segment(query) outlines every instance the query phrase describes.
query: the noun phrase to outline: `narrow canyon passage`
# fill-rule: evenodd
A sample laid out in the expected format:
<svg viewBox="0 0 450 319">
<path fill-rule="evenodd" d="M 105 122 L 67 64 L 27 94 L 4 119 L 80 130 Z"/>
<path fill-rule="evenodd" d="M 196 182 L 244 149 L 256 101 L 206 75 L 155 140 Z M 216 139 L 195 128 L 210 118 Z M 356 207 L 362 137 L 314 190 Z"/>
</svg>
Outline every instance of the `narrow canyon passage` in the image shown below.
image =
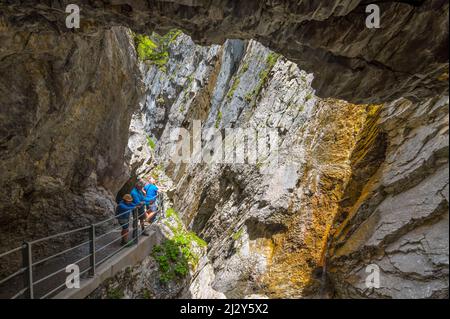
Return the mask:
<svg viewBox="0 0 450 319">
<path fill-rule="evenodd" d="M 63 14 L 43 1 L 39 6 L 0 3 L 0 88 L 1 154 L 0 254 L 19 243 L 113 217 L 118 201 L 133 188 L 138 179 L 157 178 L 158 184 L 167 188 L 167 213 L 154 227 L 164 235 L 148 258 L 103 283 L 89 298 L 447 298 L 448 290 L 448 1 L 425 1 L 420 5 L 396 2 L 381 4 L 387 18 L 383 32 L 371 32 L 355 22 L 364 14 L 358 1 L 331 1 L 320 5 L 304 2 L 281 1 L 279 6 L 250 1 L 227 4 L 198 2 L 194 7 L 181 1 L 156 1 L 153 8 L 146 2 L 111 5 L 101 1 L 96 7 L 82 0 L 84 13 L 80 30 L 65 31 Z M 366 287 L 367 267 L 375 265 L 380 272 L 381 288 L 373 289 Z M 43 248 L 37 254 L 45 254 L 74 244 L 68 239 Z M 0 274 L 6 274 L 18 260 L 0 261 Z M 251 158 L 251 149 L 259 150 L 275 144 L 277 148 Z M 424 27 L 433 30 L 433 37 L 424 35 Z M 245 147 L 233 148 L 240 137 Z M 187 149 L 189 153 L 186 162 L 179 158 Z M 193 150 L 199 145 L 202 159 Z M 243 20 L 236 12 L 249 13 Z"/>
</svg>

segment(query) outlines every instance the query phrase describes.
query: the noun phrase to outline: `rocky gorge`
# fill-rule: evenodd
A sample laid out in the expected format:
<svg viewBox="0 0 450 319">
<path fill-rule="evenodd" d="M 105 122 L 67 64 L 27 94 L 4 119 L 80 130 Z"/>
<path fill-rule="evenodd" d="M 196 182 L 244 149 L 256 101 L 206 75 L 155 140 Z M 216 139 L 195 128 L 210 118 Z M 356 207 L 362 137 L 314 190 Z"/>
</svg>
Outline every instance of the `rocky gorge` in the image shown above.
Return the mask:
<svg viewBox="0 0 450 319">
<path fill-rule="evenodd" d="M 113 214 L 116 195 L 138 177 L 154 174 L 171 188 L 168 194 L 173 212 L 160 227 L 167 237 L 174 236 L 174 224 L 201 237 L 208 245 L 193 243 L 198 258 L 185 279 L 164 284 L 154 255 L 98 289 L 94 297 L 108 297 L 108 291 L 120 289 L 122 297 L 167 298 L 447 298 L 448 290 L 448 1 L 388 2 L 381 5 L 385 19 L 383 32 L 365 29 L 361 1 L 301 1 L 193 1 L 79 2 L 84 11 L 81 30 L 70 32 L 64 30 L 61 5 L 27 0 L 18 5 L 2 0 L 0 22 L 2 47 L 0 51 L 2 144 L 1 241 L 8 248 L 16 241 L 44 236 L 50 232 L 78 226 Z M 270 158 L 260 158 L 252 164 L 173 163 L 171 132 L 180 127 L 192 132 L 195 119 L 202 122 L 201 136 L 206 140 L 209 129 L 272 129 L 279 137 L 277 164 Z M 139 61 L 130 29 L 140 32 L 155 30 L 163 34 L 176 27 L 190 35 L 176 33 L 166 48 L 168 56 L 163 66 Z M 366 288 L 365 281 L 369 264 L 380 268 L 380 289 Z M 256 143 L 267 140 L 268 132 L 257 137 Z"/>
</svg>

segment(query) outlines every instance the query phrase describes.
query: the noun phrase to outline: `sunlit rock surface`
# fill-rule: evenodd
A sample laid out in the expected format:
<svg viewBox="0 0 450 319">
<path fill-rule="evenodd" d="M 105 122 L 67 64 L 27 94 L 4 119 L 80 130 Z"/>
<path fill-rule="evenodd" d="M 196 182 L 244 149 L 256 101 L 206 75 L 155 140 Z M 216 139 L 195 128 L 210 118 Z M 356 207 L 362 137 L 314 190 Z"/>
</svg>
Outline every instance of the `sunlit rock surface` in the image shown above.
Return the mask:
<svg viewBox="0 0 450 319">
<path fill-rule="evenodd" d="M 180 211 L 186 225 L 208 241 L 207 261 L 199 265 L 185 296 L 201 298 L 208 297 L 245 297 L 254 294 L 271 297 L 442 297 L 446 295 L 448 272 L 448 228 L 439 220 L 445 220 L 448 203 L 448 179 L 445 175 L 448 158 L 448 97 L 434 98 L 418 104 L 403 100 L 384 105 L 353 105 L 339 100 L 321 100 L 316 98 L 310 84 L 313 77 L 282 57 L 271 67 L 268 62 L 273 53 L 257 42 L 227 41 L 222 47 L 214 46 L 206 48 L 196 46 L 187 36 L 181 36 L 170 48 L 170 59 L 166 73 L 151 67 L 146 77 L 147 95 L 146 104 L 142 110 L 148 119 L 146 129 L 158 142 L 155 157 L 174 181 L 175 187 L 171 193 L 175 208 Z M 181 126 L 192 131 L 193 120 L 201 120 L 205 128 L 276 128 L 280 136 L 278 165 L 273 166 L 264 159 L 251 165 L 174 164 L 170 133 Z M 365 267 L 373 263 L 389 272 L 390 279 L 385 278 L 386 286 L 375 295 L 365 288 Z M 402 253 L 402 244 L 413 236 L 433 236 L 434 246 L 424 245 L 416 253 Z M 419 269 L 428 260 L 421 277 L 410 276 L 410 269 L 402 268 L 390 272 L 385 260 L 393 256 L 391 268 L 404 264 Z M 265 70 L 270 74 L 258 94 L 254 94 Z M 416 185 L 423 181 L 436 187 L 436 191 Z M 436 171 L 440 174 L 435 181 L 426 182 Z M 366 253 L 365 246 L 373 247 L 375 253 Z M 366 227 L 372 220 L 379 224 Z M 403 287 L 399 292 L 391 287 Z"/>
<path fill-rule="evenodd" d="M 114 197 L 130 176 L 146 173 L 154 154 L 175 184 L 169 195 L 187 226 L 208 240 L 208 251 L 188 279 L 168 293 L 159 289 L 151 271 L 141 274 L 152 278 L 150 297 L 316 297 L 442 298 L 448 296 L 448 2 L 437 0 L 381 3 L 382 29 L 370 30 L 365 27 L 365 6 L 359 1 L 232 1 L 170 1 L 79 1 L 82 11 L 82 29 L 69 31 L 64 25 L 66 1 L 2 1 L 0 5 L 0 89 L 1 171 L 0 238 L 5 250 L 22 241 L 81 226 L 113 213 Z M 279 163 L 272 168 L 266 159 L 250 165 L 175 165 L 170 162 L 169 134 L 172 127 L 192 128 L 192 120 L 201 120 L 206 128 L 257 127 L 275 128 L 281 138 Z M 129 26 L 136 31 L 167 30 L 175 26 L 184 30 L 199 44 L 217 44 L 202 48 L 183 35 L 172 46 L 167 73 L 152 67 L 139 70 L 130 37 L 125 30 L 110 26 Z M 381 269 L 381 290 L 366 288 L 366 266 L 374 264 Z M 143 145 L 148 135 L 158 143 L 154 153 Z M 146 85 L 145 100 L 141 100 L 141 75 Z M 362 106 L 326 98 L 341 98 L 354 103 L 376 103 Z M 137 293 L 129 287 L 129 296 L 139 296 L 145 285 Z M 285 56 L 277 57 L 269 48 Z"/>
</svg>

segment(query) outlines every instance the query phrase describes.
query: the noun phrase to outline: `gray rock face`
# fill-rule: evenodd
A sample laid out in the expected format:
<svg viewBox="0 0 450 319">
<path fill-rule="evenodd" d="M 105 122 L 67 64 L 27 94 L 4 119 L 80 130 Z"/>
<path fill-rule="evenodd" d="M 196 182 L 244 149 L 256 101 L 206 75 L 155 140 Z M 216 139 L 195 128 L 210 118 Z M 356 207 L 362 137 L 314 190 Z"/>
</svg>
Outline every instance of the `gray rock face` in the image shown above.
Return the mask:
<svg viewBox="0 0 450 319">
<path fill-rule="evenodd" d="M 145 145 L 147 135 L 157 141 L 156 158 L 173 181 L 172 200 L 186 225 L 208 241 L 208 250 L 181 294 L 186 297 L 202 298 L 245 297 L 312 297 L 320 295 L 330 282 L 334 297 L 423 298 L 448 298 L 448 1 L 382 2 L 382 29 L 366 29 L 364 3 L 356 0 L 316 1 L 207 1 L 163 0 L 159 1 L 79 1 L 82 10 L 81 29 L 71 32 L 64 26 L 66 1 L 1 1 L 0 6 L 0 155 L 1 241 L 6 250 L 20 241 L 80 226 L 112 213 L 114 196 L 132 172 L 137 175 L 146 173 L 153 154 Z M 280 137 L 278 164 L 265 157 L 245 165 L 191 163 L 183 165 L 173 163 L 170 136 L 173 128 L 193 129 L 193 119 L 203 121 L 202 137 L 207 137 L 207 128 L 273 128 Z M 191 34 L 194 41 L 182 35 L 172 46 L 166 74 L 155 67 L 138 69 L 130 38 L 124 29 L 110 28 L 117 25 L 128 26 L 137 31 L 166 30 L 176 26 Z M 160 291 L 154 278 L 155 264 L 149 259 L 136 269 L 139 291 L 146 279 L 158 297 L 176 297 L 183 287 L 177 286 L 176 293 Z M 366 287 L 367 265 L 377 265 L 381 272 L 379 290 Z M 129 140 L 130 119 L 140 101 L 140 72 L 145 72 L 146 98 L 132 122 Z M 382 106 L 360 106 L 320 97 L 344 98 L 355 103 L 388 102 Z M 269 48 L 285 55 L 290 61 L 271 52 Z M 317 271 L 327 269 L 328 280 Z M 226 38 L 257 39 L 247 42 Z M 254 143 L 268 137 L 264 132 Z M 128 296 L 137 296 L 131 286 Z M 219 45 L 201 47 L 194 43 Z"/>
<path fill-rule="evenodd" d="M 207 0 L 187 1 L 183 0 L 137 1 L 96 1 L 94 5 L 90 0 L 78 1 L 82 12 L 82 32 L 91 28 L 115 25 L 126 25 L 137 31 L 166 31 L 174 27 L 183 29 L 201 44 L 221 44 L 228 38 L 254 39 L 294 61 L 303 69 L 316 75 L 313 86 L 321 97 L 336 97 L 357 103 L 384 102 L 400 97 L 418 98 L 448 92 L 448 1 L 442 0 L 408 1 L 400 2 L 390 1 L 379 3 L 381 18 L 381 29 L 368 29 L 365 23 L 368 16 L 365 2 L 360 0 L 300 1 L 287 0 L 268 2 L 257 0 L 235 1 Z M 2 19 L 23 28 L 46 28 L 50 25 L 66 33 L 64 8 L 70 1 L 51 2 L 43 1 L 22 1 L 18 3 L 4 0 L 0 6 Z"/>
<path fill-rule="evenodd" d="M 185 297 L 204 298 L 249 297 L 253 295 L 285 298 L 322 296 L 328 284 L 324 277 L 316 276 L 317 268 L 326 267 L 333 289 L 327 292 L 335 297 L 421 298 L 446 296 L 448 289 L 448 213 L 448 97 L 429 99 L 417 104 L 402 99 L 383 106 L 358 106 L 335 100 L 321 100 L 315 97 L 311 84 L 313 77 L 256 42 L 228 41 L 221 47 L 198 47 L 187 36 L 181 36 L 171 47 L 167 74 L 151 67 L 146 77 L 148 92 L 143 118 L 147 119 L 146 129 L 158 140 L 155 157 L 173 180 L 174 189 L 171 193 L 174 206 L 181 214 L 185 223 L 208 242 L 208 250 L 183 293 Z M 240 165 L 231 164 L 173 163 L 173 150 L 170 135 L 174 128 L 193 129 L 193 120 L 201 120 L 203 138 L 208 128 L 276 128 L 280 136 L 278 164 L 273 167 L 267 159 L 258 159 L 255 163 Z M 375 291 L 365 288 L 366 266 L 377 264 L 382 271 L 381 288 Z M 269 77 L 261 84 L 261 76 L 265 70 Z M 277 59 L 274 65 L 267 64 L 271 57 Z"/>
<path fill-rule="evenodd" d="M 2 251 L 20 245 L 21 241 L 41 237 L 85 225 L 111 215 L 115 209 L 114 198 L 116 193 L 128 178 L 128 169 L 124 161 L 131 115 L 139 103 L 141 80 L 134 49 L 127 30 L 120 28 L 88 34 L 59 33 L 53 30 L 38 33 L 20 31 L 14 28 L 2 27 L 0 55 L 0 145 L 1 150 L 0 179 L 0 210 Z"/>
<path fill-rule="evenodd" d="M 379 125 L 388 143 L 385 160 L 373 174 L 364 179 L 368 181 L 360 194 L 347 193 L 350 198 L 354 197 L 354 203 L 345 208 L 348 214 L 347 219 L 340 225 L 334 225 L 337 229 L 330 254 L 330 271 L 340 296 L 347 297 L 360 297 L 367 296 L 383 298 L 448 298 L 448 240 L 449 236 L 448 217 L 448 185 L 449 181 L 448 160 L 448 96 L 440 98 L 433 98 L 417 104 L 402 100 L 386 105 Z M 381 289 L 372 290 L 365 286 L 366 267 L 370 265 L 377 265 L 380 269 L 380 279 Z M 371 155 L 357 159 L 368 164 Z M 357 173 L 360 169 L 354 161 L 353 166 Z"/>
</svg>

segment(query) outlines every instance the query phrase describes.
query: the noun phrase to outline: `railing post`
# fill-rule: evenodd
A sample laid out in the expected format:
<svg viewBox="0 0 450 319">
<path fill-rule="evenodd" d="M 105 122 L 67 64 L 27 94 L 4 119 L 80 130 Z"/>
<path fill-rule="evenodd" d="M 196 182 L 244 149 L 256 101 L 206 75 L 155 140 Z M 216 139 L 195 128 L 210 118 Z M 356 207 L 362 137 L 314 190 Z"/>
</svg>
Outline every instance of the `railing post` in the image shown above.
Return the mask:
<svg viewBox="0 0 450 319">
<path fill-rule="evenodd" d="M 164 204 L 164 196 L 161 192 L 160 197 L 160 206 L 161 218 L 164 218 L 165 217 Z"/>
<path fill-rule="evenodd" d="M 32 244 L 28 242 L 24 242 L 23 247 L 23 251 L 22 255 L 23 267 L 28 270 L 24 272 L 24 284 L 28 286 L 27 295 L 28 299 L 34 299 L 33 279 L 32 260 Z"/>
<path fill-rule="evenodd" d="M 136 207 L 133 211 L 133 243 L 138 244 L 139 232 L 139 224 L 138 219 L 139 209 L 137 208 Z"/>
<path fill-rule="evenodd" d="M 96 225 L 92 224 L 90 230 L 89 236 L 90 244 L 90 269 L 89 274 L 92 278 L 95 274 L 96 270 L 96 249 L 95 240 L 96 242 L 95 226 Z"/>
</svg>

